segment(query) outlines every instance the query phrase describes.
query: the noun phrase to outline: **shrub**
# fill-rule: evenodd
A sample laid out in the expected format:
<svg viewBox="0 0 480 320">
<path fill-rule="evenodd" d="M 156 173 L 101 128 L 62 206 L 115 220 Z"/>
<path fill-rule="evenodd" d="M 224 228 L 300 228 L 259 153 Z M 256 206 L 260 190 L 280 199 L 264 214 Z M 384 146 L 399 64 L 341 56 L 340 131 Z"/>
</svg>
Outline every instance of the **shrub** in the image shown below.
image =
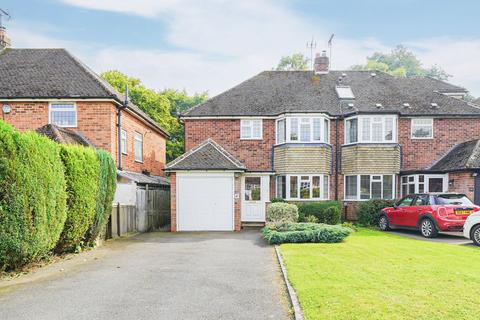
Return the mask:
<svg viewBox="0 0 480 320">
<path fill-rule="evenodd" d="M 305 222 L 310 223 L 318 223 L 318 219 L 313 215 L 308 215 L 310 216 L 305 217 Z"/>
<path fill-rule="evenodd" d="M 282 198 L 275 197 L 271 199 L 271 203 L 276 203 L 280 202 L 283 203 L 286 201 Z"/>
<path fill-rule="evenodd" d="M 267 217 L 270 222 L 278 223 L 291 222 L 296 222 L 298 219 L 298 209 L 296 205 L 285 203 L 271 203 L 267 209 Z"/>
<path fill-rule="evenodd" d="M 323 224 L 301 223 L 288 223 L 284 224 L 268 224 L 262 231 L 264 239 L 270 244 L 293 243 L 337 243 L 342 241 L 354 231 L 352 229 L 336 225 L 335 226 Z"/>
<path fill-rule="evenodd" d="M 374 226 L 378 225 L 379 215 L 382 209 L 388 207 L 393 206 L 395 202 L 394 200 L 390 200 L 374 199 L 375 200 L 370 200 L 360 203 L 359 210 L 358 223 L 365 226 Z"/>
<path fill-rule="evenodd" d="M 93 223 L 90 225 L 85 238 L 86 243 L 90 245 L 94 245 L 96 239 L 104 230 L 107 222 L 112 210 L 112 203 L 116 188 L 116 169 L 114 161 L 109 153 L 103 150 L 97 150 L 97 156 L 99 163 L 98 195 L 97 198 L 95 212 Z"/>
<path fill-rule="evenodd" d="M 79 245 L 86 233 L 90 225 L 93 223 L 97 201 L 99 174 L 100 165 L 95 152 L 92 148 L 88 148 L 75 145 L 62 145 L 60 154 L 65 167 L 65 175 L 67 187 L 67 217 L 64 228 L 56 248 L 56 252 L 63 252 L 74 248 Z"/>
<path fill-rule="evenodd" d="M 329 201 L 312 202 L 302 203 L 298 204 L 299 214 L 299 221 L 305 221 L 305 216 L 313 215 L 317 218 L 319 223 L 323 223 L 330 224 L 334 225 L 339 223 L 341 218 L 341 203 L 338 201 L 329 200 Z M 326 212 L 326 210 L 331 207 L 334 207 L 339 210 L 334 212 L 332 211 Z"/>
<path fill-rule="evenodd" d="M 65 206 L 66 200 L 64 170 L 60 156 L 60 150 L 58 145 L 52 141 L 35 133 L 18 133 L 10 126 L 0 120 L 0 270 L 17 268 L 29 262 L 42 258 L 54 248 L 62 231 L 66 216 Z"/>
<path fill-rule="evenodd" d="M 341 225 L 341 226 L 349 228 L 353 230 L 353 231 L 357 231 L 358 229 L 358 228 L 354 223 L 350 222 L 343 222 Z"/>
</svg>

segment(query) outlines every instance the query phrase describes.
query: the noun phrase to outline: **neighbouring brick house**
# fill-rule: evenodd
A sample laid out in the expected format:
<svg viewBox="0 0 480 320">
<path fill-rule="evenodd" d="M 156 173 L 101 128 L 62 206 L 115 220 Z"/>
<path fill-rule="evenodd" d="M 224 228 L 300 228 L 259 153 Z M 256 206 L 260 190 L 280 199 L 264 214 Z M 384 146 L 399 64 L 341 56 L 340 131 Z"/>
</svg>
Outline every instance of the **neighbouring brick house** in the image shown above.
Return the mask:
<svg viewBox="0 0 480 320">
<path fill-rule="evenodd" d="M 126 177 L 140 177 L 132 182 L 142 181 L 141 175 L 149 176 L 148 181 L 156 180 L 152 184 L 168 186 L 168 180 L 163 177 L 166 158 L 166 141 L 168 133 L 136 106 L 131 103 L 126 103 L 123 96 L 86 66 L 64 49 L 16 49 L 0 47 L 0 105 L 2 109 L 2 119 L 22 131 L 35 130 L 48 124 L 58 129 L 49 128 L 52 136 L 68 135 L 68 130 L 85 138 L 95 147 L 104 149 L 110 153 L 118 166 L 119 182 L 125 182 Z M 116 202 L 122 202 L 122 195 L 117 193 Z M 123 190 L 119 185 L 119 193 Z"/>
<path fill-rule="evenodd" d="M 328 71 L 328 57 L 324 53 L 315 58 L 315 71 L 265 71 L 229 90 L 193 108 L 184 114 L 186 154 L 166 166 L 172 180 L 172 230 L 239 230 L 245 222 L 265 222 L 265 207 L 274 196 L 294 202 L 339 199 L 347 205 L 347 218 L 355 219 L 355 206 L 361 201 L 377 198 L 392 199 L 414 192 L 463 192 L 479 203 L 480 183 L 477 141 L 480 137 L 480 106 L 461 100 L 467 92 L 463 88 L 427 77 L 395 77 L 382 72 L 360 71 Z"/>
</svg>

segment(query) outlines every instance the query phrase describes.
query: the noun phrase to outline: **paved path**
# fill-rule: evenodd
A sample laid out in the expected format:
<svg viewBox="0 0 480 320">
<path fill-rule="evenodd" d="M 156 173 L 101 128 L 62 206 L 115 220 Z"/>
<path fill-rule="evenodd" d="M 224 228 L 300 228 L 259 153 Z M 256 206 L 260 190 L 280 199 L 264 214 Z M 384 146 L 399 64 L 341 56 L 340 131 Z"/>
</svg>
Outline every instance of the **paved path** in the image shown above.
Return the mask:
<svg viewBox="0 0 480 320">
<path fill-rule="evenodd" d="M 458 245 L 473 245 L 471 240 L 467 239 L 463 237 L 463 233 L 459 232 L 439 233 L 438 237 L 434 238 L 426 238 L 421 235 L 419 231 L 408 230 L 398 229 L 389 231 L 390 233 L 411 238 L 419 240 L 446 243 Z"/>
<path fill-rule="evenodd" d="M 112 242 L 96 250 L 77 256 L 72 260 L 50 265 L 34 274 L 13 281 L 27 283 L 11 285 L 5 281 L 0 281 L 0 319 L 163 319 L 274 319 L 278 320 L 289 319 L 288 311 L 289 305 L 273 247 L 265 245 L 258 231 L 236 233 L 152 233 Z"/>
</svg>

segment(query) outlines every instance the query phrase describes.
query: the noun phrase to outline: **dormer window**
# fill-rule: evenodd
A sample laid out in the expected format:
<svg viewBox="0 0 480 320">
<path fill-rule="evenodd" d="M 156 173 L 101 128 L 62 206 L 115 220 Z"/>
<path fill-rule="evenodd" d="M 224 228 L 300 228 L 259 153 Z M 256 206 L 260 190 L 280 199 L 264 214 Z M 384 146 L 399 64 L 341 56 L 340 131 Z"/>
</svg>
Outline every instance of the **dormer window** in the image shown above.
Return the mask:
<svg viewBox="0 0 480 320">
<path fill-rule="evenodd" d="M 286 143 L 329 143 L 329 120 L 323 116 L 319 116 L 311 117 L 313 116 L 293 117 L 294 116 L 278 119 L 276 125 L 276 144 Z"/>
</svg>

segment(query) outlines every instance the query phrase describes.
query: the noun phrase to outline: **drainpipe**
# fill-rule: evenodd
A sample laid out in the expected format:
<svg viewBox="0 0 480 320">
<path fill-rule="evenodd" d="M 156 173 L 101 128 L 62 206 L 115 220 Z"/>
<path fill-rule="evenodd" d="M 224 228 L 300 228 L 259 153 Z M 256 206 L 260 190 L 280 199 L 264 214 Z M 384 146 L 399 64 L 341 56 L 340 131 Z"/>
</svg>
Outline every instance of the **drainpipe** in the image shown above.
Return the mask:
<svg viewBox="0 0 480 320">
<path fill-rule="evenodd" d="M 339 117 L 337 117 L 335 121 L 335 126 L 336 124 L 335 130 L 336 134 L 335 143 L 335 200 L 338 200 L 338 184 L 339 172 L 338 174 L 339 168 Z"/>
<path fill-rule="evenodd" d="M 117 106 L 117 118 L 118 138 L 118 170 L 122 171 L 122 142 L 121 144 L 122 138 L 121 136 L 122 132 L 122 110 L 126 109 L 128 106 L 129 101 L 128 96 L 128 84 L 126 85 L 125 94 L 125 100 L 124 105 L 120 106 Z"/>
</svg>

